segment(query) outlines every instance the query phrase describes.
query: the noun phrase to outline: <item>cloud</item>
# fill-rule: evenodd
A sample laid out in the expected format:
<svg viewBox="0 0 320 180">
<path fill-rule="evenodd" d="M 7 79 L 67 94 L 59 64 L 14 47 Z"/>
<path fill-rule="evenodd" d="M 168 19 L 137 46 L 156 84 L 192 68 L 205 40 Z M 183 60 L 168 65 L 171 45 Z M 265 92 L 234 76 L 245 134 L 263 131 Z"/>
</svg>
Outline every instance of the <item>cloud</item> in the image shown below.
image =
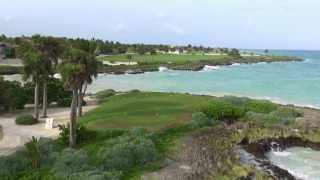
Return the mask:
<svg viewBox="0 0 320 180">
<path fill-rule="evenodd" d="M 5 23 L 10 23 L 12 21 L 13 17 L 8 15 L 7 16 L 1 17 L 0 18 L 1 21 Z"/>
<path fill-rule="evenodd" d="M 178 35 L 183 35 L 185 34 L 185 30 L 182 28 L 176 25 L 169 23 L 165 23 L 163 24 L 164 28 Z"/>
<path fill-rule="evenodd" d="M 160 12 L 157 12 L 155 15 L 156 19 L 160 20 L 164 20 L 165 19 L 169 16 L 167 12 L 162 12 L 164 11 Z"/>
<path fill-rule="evenodd" d="M 125 25 L 121 23 L 116 24 L 113 28 L 113 30 L 116 32 L 121 32 L 119 33 L 123 32 L 126 32 L 128 29 L 129 28 Z"/>
</svg>

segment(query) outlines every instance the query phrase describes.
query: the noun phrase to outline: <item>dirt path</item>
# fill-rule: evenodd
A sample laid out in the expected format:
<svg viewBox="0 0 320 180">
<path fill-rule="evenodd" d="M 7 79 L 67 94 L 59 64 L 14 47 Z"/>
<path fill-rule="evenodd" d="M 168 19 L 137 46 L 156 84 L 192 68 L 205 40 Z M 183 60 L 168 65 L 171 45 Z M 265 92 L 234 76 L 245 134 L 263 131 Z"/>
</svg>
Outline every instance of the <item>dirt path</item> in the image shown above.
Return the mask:
<svg viewBox="0 0 320 180">
<path fill-rule="evenodd" d="M 20 126 L 15 124 L 15 118 L 19 115 L 32 113 L 32 109 L 29 108 L 22 111 L 18 111 L 13 113 L 0 114 L 0 124 L 3 130 L 3 138 L 0 142 L 0 155 L 7 155 L 15 151 L 17 148 L 22 146 L 34 136 L 37 137 L 43 137 L 56 138 L 60 132 L 56 126 L 54 129 L 45 129 L 45 120 L 41 119 L 39 124 L 34 125 L 30 126 Z M 48 116 L 54 119 L 54 125 L 62 124 L 66 123 L 69 119 L 70 108 L 49 108 L 48 111 Z M 83 108 L 83 112 L 87 112 L 95 108 L 97 106 L 93 104 L 94 105 L 88 105 Z"/>
</svg>

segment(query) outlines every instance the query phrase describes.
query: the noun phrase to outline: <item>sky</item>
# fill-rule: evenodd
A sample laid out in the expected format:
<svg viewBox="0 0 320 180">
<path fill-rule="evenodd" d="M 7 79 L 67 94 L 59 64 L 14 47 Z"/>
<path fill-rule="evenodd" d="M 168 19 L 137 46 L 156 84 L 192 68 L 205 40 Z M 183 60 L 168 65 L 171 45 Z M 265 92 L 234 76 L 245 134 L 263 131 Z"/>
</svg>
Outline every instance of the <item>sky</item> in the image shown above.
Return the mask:
<svg viewBox="0 0 320 180">
<path fill-rule="evenodd" d="M 126 43 L 143 43 L 180 45 L 189 44 L 216 47 L 269 49 L 289 49 L 320 50 L 320 0 L 314 0 L 0 0 L 0 34 L 11 36 L 29 35 L 36 34 L 73 37 L 90 38 L 118 41 Z"/>
</svg>

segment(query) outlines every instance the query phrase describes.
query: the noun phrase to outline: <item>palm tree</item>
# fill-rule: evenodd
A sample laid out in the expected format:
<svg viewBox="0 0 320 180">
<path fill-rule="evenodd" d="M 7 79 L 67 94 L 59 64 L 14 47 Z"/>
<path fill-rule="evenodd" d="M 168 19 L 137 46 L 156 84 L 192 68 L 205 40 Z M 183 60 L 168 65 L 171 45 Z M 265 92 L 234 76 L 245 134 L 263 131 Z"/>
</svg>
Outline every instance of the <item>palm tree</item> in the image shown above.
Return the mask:
<svg viewBox="0 0 320 180">
<path fill-rule="evenodd" d="M 76 132 L 77 110 L 77 106 L 79 95 L 79 88 L 87 77 L 86 73 L 86 69 L 85 65 L 81 63 L 85 61 L 87 54 L 83 51 L 78 49 L 72 48 L 68 48 L 65 53 L 64 56 L 63 62 L 61 63 L 59 68 L 65 87 L 71 90 L 72 90 L 72 99 L 70 117 L 70 122 L 69 126 L 70 131 L 69 140 L 69 146 L 70 148 L 74 148 L 76 144 Z"/>
<path fill-rule="evenodd" d="M 93 79 L 93 78 L 97 77 L 98 71 L 98 62 L 95 57 L 96 56 L 88 53 L 87 53 L 80 63 L 84 66 L 85 74 L 82 81 L 80 87 L 79 85 L 79 90 L 78 107 L 78 111 L 77 109 L 78 114 L 76 115 L 81 116 L 82 116 L 82 113 L 83 99 L 85 95 L 87 87 L 87 85 L 92 83 Z"/>
<path fill-rule="evenodd" d="M 43 68 L 47 70 L 46 71 L 42 76 L 43 94 L 43 104 L 42 102 L 43 110 L 43 117 L 47 117 L 47 105 L 48 107 L 47 98 L 47 82 L 49 79 L 54 73 L 54 68 L 57 66 L 59 57 L 62 53 L 62 44 L 58 39 L 51 37 L 32 36 L 37 48 L 38 49 L 44 54 L 45 58 L 45 62 L 43 64 Z"/>
<path fill-rule="evenodd" d="M 83 99 L 85 95 L 87 87 L 87 85 L 92 83 L 94 77 L 97 77 L 98 71 L 98 61 L 96 60 L 96 56 L 99 55 L 99 47 L 96 40 L 93 39 L 89 41 L 80 39 L 78 39 L 73 42 L 72 42 L 71 46 L 80 50 L 84 53 L 85 53 L 81 59 L 79 59 L 78 63 L 82 64 L 84 68 L 84 74 L 83 79 L 79 87 L 77 109 L 77 116 L 82 116 L 82 111 Z"/>
<path fill-rule="evenodd" d="M 21 55 L 21 57 L 23 61 L 24 66 L 23 67 L 23 74 L 24 80 L 26 80 L 30 79 L 35 83 L 34 100 L 34 118 L 39 121 L 39 86 L 40 82 L 43 77 L 43 74 L 46 74 L 45 63 L 45 57 L 42 52 L 37 49 L 33 47 L 31 43 L 27 43 L 23 48 Z"/>
</svg>

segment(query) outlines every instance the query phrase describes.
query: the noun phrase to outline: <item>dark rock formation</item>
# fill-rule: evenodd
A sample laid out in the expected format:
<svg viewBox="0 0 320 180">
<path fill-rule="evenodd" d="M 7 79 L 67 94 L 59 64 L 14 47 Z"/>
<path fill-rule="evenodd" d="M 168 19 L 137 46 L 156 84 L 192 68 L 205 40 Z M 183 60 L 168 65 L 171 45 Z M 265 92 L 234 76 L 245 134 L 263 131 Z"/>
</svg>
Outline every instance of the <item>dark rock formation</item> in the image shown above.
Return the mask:
<svg viewBox="0 0 320 180">
<path fill-rule="evenodd" d="M 286 179 L 291 180 L 297 179 L 286 170 L 280 168 L 274 165 L 268 160 L 266 156 L 265 156 L 268 151 L 275 150 L 282 151 L 288 148 L 293 147 L 307 147 L 311 148 L 315 150 L 320 150 L 320 143 L 310 142 L 312 141 L 305 140 L 299 137 L 294 137 L 292 136 L 290 137 L 272 138 L 268 139 L 264 139 L 254 143 L 249 144 L 249 143 L 246 137 L 242 140 L 241 144 L 244 149 L 244 150 L 250 154 L 254 155 L 254 159 L 253 160 L 252 158 L 250 163 L 255 165 L 257 169 L 263 170 L 264 171 L 269 175 L 275 178 L 276 179 Z"/>
</svg>

